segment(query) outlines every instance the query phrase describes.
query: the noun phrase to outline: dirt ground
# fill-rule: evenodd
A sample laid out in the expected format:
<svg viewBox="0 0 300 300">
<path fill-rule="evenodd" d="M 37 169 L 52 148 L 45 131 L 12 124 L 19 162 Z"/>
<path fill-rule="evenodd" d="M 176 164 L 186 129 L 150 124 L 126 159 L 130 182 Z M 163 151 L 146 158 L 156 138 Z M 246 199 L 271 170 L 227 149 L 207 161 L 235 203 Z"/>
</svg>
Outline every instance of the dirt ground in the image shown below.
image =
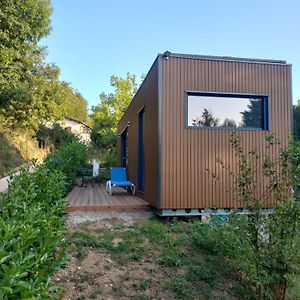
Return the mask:
<svg viewBox="0 0 300 300">
<path fill-rule="evenodd" d="M 152 214 L 138 213 L 119 213 L 87 214 L 82 213 L 68 215 L 69 233 L 70 237 L 78 234 L 78 241 L 83 244 L 70 247 L 69 254 L 69 263 L 67 267 L 59 271 L 54 281 L 62 285 L 63 289 L 60 299 L 65 300 L 87 300 L 91 299 L 106 300 L 130 299 L 137 300 L 164 299 L 215 299 L 232 300 L 237 299 L 228 293 L 230 289 L 229 282 L 223 283 L 226 288 L 210 287 L 205 282 L 203 287 L 211 290 L 209 298 L 205 294 L 205 289 L 199 286 L 193 296 L 189 296 L 189 292 L 181 281 L 179 276 L 184 276 L 184 266 L 179 268 L 163 267 L 158 258 L 165 250 L 165 246 L 153 247 L 151 239 L 144 236 L 142 242 L 135 244 L 137 240 L 132 240 L 134 249 L 122 251 L 122 245 L 126 245 L 131 237 L 126 236 L 126 230 L 138 225 L 145 226 Z M 140 247 L 145 250 L 138 260 L 131 259 L 122 262 L 128 251 L 135 252 Z M 118 232 L 109 239 L 103 240 L 103 234 L 111 234 L 111 232 Z M 112 250 L 116 249 L 114 256 L 107 250 L 110 246 Z M 102 242 L 108 242 L 108 246 L 102 247 Z M 178 250 L 186 251 L 183 244 Z M 199 259 L 207 259 L 198 253 Z M 100 241 L 100 245 L 92 244 Z M 167 254 L 164 259 L 170 259 Z M 154 223 L 154 232 L 156 227 Z"/>
<path fill-rule="evenodd" d="M 90 250 L 87 256 L 82 262 L 78 262 L 75 258 L 72 258 L 69 266 L 65 269 L 61 271 L 57 277 L 57 282 L 62 282 L 65 288 L 65 292 L 62 299 L 66 300 L 81 299 L 158 299 L 172 299 L 173 297 L 167 293 L 161 291 L 160 284 L 167 274 L 158 271 L 159 269 L 156 264 L 150 261 L 145 261 L 137 263 L 133 263 L 129 266 L 121 267 L 115 262 L 110 259 L 108 255 L 99 251 L 94 251 Z M 151 288 L 147 286 L 151 283 Z"/>
<path fill-rule="evenodd" d="M 55 279 L 56 282 L 63 285 L 64 289 L 61 299 L 66 300 L 72 300 L 95 299 L 101 300 L 126 299 L 172 299 L 174 298 L 168 291 L 161 288 L 161 284 L 166 276 L 170 276 L 165 271 L 161 269 L 158 263 L 151 258 L 151 256 L 139 262 L 135 262 L 122 266 L 117 262 L 111 259 L 110 255 L 98 249 L 89 248 L 86 257 L 81 261 L 71 254 L 69 263 L 66 268 L 61 270 L 57 275 Z M 86 230 L 92 233 L 96 233 L 117 224 L 122 223 L 126 225 L 131 225 L 143 222 L 151 216 L 146 217 L 136 213 L 134 214 L 129 213 L 121 218 L 117 218 L 115 214 L 108 214 L 98 222 L 91 223 L 85 226 Z M 121 239 L 114 239 L 112 243 L 116 246 L 123 241 Z M 71 232 L 75 232 L 80 228 L 72 223 L 72 227 Z M 85 214 L 80 214 L 81 219 Z M 77 225 L 82 223 L 78 221 Z M 74 215 L 72 217 L 74 222 Z"/>
<path fill-rule="evenodd" d="M 118 223 L 122 223 L 126 225 L 131 225 L 148 220 L 154 215 L 153 212 L 147 212 L 143 211 L 139 212 L 111 212 L 79 212 L 69 213 L 67 216 L 67 223 L 70 228 L 75 228 L 79 225 L 89 222 L 94 223 L 101 223 L 101 226 L 108 227 L 112 227 L 112 225 Z"/>
</svg>

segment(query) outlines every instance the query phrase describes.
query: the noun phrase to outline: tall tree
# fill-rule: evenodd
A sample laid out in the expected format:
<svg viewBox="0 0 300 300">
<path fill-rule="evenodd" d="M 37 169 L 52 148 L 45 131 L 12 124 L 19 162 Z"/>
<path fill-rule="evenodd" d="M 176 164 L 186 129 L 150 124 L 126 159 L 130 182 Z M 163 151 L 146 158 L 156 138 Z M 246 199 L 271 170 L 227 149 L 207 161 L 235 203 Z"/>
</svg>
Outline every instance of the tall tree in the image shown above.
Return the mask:
<svg viewBox="0 0 300 300">
<path fill-rule="evenodd" d="M 57 93 L 57 85 L 59 70 L 57 67 L 50 65 L 44 63 L 45 50 L 38 45 L 38 42 L 50 32 L 50 17 L 52 10 L 49 0 L 0 0 L 0 106 L 0 119 L 2 126 L 10 127 L 14 131 L 16 127 L 36 129 L 37 125 L 36 119 L 47 118 L 51 118 L 54 104 L 58 101 Z"/>
<path fill-rule="evenodd" d="M 201 126 L 214 127 L 218 125 L 219 120 L 213 116 L 212 112 L 208 111 L 208 109 L 206 108 L 204 108 L 202 113 L 201 118 L 199 118 L 192 120 L 192 121 L 193 126 Z"/>
<path fill-rule="evenodd" d="M 55 116 L 59 119 L 66 117 L 70 117 L 82 122 L 87 122 L 88 118 L 87 108 L 88 104 L 86 99 L 77 91 L 72 88 L 69 83 L 61 82 L 59 85 L 59 95 L 60 101 L 59 105 L 55 108 Z"/>
<path fill-rule="evenodd" d="M 93 123 L 93 128 L 91 138 L 94 143 L 98 146 L 106 157 L 103 160 L 109 161 L 110 164 L 115 163 L 116 157 L 117 130 L 117 126 L 122 116 L 136 92 L 137 92 L 138 86 L 135 75 L 128 73 L 127 74 L 126 78 L 113 75 L 110 80 L 110 85 L 114 88 L 114 92 L 109 94 L 101 93 L 100 96 L 100 104 L 92 108 L 91 118 Z"/>
<path fill-rule="evenodd" d="M 40 63 L 43 50 L 38 44 L 39 40 L 49 34 L 51 29 L 50 24 L 50 17 L 52 10 L 49 0 L 25 0 L 21 1 L 15 0 L 0 0 L 0 17 L 1 21 L 0 26 L 0 87 L 2 89 L 8 86 L 17 85 L 21 82 L 28 80 L 34 70 L 34 66 Z"/>
<path fill-rule="evenodd" d="M 263 124 L 262 123 L 263 120 L 262 109 L 263 102 L 259 100 L 255 99 L 250 99 L 250 104 L 248 105 L 248 109 L 243 112 L 241 112 L 243 121 L 243 126 L 245 127 L 262 128 Z"/>
<path fill-rule="evenodd" d="M 34 76 L 31 77 L 28 81 L 20 83 L 14 88 L 6 89 L 5 94 L 0 95 L 5 100 L 0 107 L 0 117 L 1 125 L 7 130 L 16 131 L 20 129 L 25 130 L 29 132 L 37 130 L 38 127 L 42 120 L 52 120 L 56 118 L 57 106 L 62 100 L 59 90 L 59 85 L 58 80 L 59 70 L 57 67 L 49 65 L 44 65 L 39 68 Z"/>
<path fill-rule="evenodd" d="M 293 134 L 295 139 L 298 140 L 300 139 L 300 99 L 299 99 L 296 105 L 293 106 Z"/>
<path fill-rule="evenodd" d="M 222 127 L 226 127 L 230 128 L 237 127 L 236 121 L 233 119 L 226 118 L 223 123 Z"/>
</svg>

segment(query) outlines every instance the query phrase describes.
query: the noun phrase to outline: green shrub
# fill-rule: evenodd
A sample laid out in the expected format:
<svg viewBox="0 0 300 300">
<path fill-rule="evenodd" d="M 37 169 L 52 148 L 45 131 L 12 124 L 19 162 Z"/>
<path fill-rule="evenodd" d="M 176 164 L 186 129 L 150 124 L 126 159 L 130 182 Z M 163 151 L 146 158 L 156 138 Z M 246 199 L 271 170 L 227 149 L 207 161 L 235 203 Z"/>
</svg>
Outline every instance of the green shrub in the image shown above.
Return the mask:
<svg viewBox="0 0 300 300">
<path fill-rule="evenodd" d="M 43 166 L 31 175 L 28 171 L 23 171 L 19 176 L 15 177 L 10 185 L 8 194 L 0 194 L 0 201 L 2 205 L 0 212 L 0 299 L 51 299 L 51 293 L 57 288 L 51 282 L 51 278 L 65 260 L 65 256 L 64 245 L 62 241 L 62 237 L 65 232 L 65 222 L 62 216 L 65 210 L 66 203 L 63 199 L 66 190 L 64 176 L 58 170 L 50 170 Z"/>
<path fill-rule="evenodd" d="M 150 220 L 150 221 L 144 224 L 139 227 L 140 232 L 146 236 L 148 238 L 154 241 L 162 241 L 166 235 L 167 234 L 167 230 L 165 226 L 155 220 Z"/>
<path fill-rule="evenodd" d="M 240 233 L 242 229 L 245 219 L 241 218 L 237 221 L 233 219 L 233 224 L 210 225 L 203 224 L 199 224 L 198 228 L 193 235 L 193 240 L 196 246 L 208 254 L 221 259 L 224 264 L 223 271 L 225 272 L 233 272 L 238 276 L 243 276 L 246 272 L 248 277 L 254 274 L 254 269 L 253 267 L 254 261 L 253 253 L 249 242 L 246 236 L 242 236 Z M 240 226 L 236 226 L 236 221 Z M 230 218 L 228 222 L 232 222 Z"/>
<path fill-rule="evenodd" d="M 36 134 L 36 138 L 38 141 L 40 147 L 54 147 L 55 149 L 66 146 L 74 142 L 78 142 L 79 140 L 75 134 L 60 126 L 60 124 L 56 123 L 55 123 L 52 128 L 47 127 L 43 125 L 42 124 Z"/>
<path fill-rule="evenodd" d="M 50 170 L 57 170 L 61 172 L 65 176 L 68 190 L 70 190 L 74 184 L 77 172 L 80 167 L 85 164 L 87 159 L 87 155 L 86 146 L 78 142 L 75 142 L 71 144 L 61 148 L 57 150 L 53 153 L 48 156 L 45 161 L 45 166 Z"/>
<path fill-rule="evenodd" d="M 249 212 L 248 216 L 236 218 L 235 223 L 239 227 L 236 231 L 233 226 L 213 227 L 209 228 L 209 234 L 202 230 L 194 237 L 198 245 L 212 251 L 215 255 L 229 257 L 229 261 L 233 271 L 238 271 L 243 270 L 242 278 L 242 286 L 246 286 L 249 291 L 251 290 L 257 299 L 272 299 L 281 300 L 285 299 L 288 286 L 292 283 L 294 277 L 299 276 L 300 268 L 300 241 L 299 237 L 300 229 L 300 180 L 300 169 L 299 165 L 300 143 L 291 142 L 286 149 L 282 149 L 279 140 L 272 134 L 266 136 L 266 148 L 260 153 L 255 149 L 246 152 L 239 136 L 234 132 L 231 136 L 230 142 L 235 154 L 236 166 L 227 165 L 222 158 L 217 160 L 228 176 L 232 176 L 235 187 L 233 191 L 238 201 L 246 206 Z M 266 208 L 266 203 L 272 203 L 272 213 L 267 217 L 261 210 Z M 240 286 L 236 286 L 236 292 L 240 290 Z"/>
</svg>

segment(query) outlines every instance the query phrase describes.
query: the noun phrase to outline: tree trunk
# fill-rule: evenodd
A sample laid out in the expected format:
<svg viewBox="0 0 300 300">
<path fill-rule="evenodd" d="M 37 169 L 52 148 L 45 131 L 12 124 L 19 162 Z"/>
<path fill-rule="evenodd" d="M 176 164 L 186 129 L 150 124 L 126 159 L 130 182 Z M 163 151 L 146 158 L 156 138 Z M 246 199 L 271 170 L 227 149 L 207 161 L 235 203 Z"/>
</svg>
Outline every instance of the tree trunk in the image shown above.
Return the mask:
<svg viewBox="0 0 300 300">
<path fill-rule="evenodd" d="M 285 278 L 284 280 L 276 285 L 273 289 L 273 300 L 284 300 L 286 295 L 287 284 L 287 280 Z"/>
</svg>

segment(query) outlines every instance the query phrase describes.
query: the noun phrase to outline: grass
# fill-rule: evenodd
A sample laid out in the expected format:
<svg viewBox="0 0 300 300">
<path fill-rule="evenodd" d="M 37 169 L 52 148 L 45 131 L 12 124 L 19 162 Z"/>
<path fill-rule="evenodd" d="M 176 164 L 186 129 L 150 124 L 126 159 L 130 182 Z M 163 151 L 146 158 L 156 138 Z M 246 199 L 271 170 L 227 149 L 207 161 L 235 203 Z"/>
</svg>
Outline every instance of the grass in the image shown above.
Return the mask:
<svg viewBox="0 0 300 300">
<path fill-rule="evenodd" d="M 132 300 L 149 300 L 154 298 L 152 297 L 151 297 L 148 295 L 144 293 L 138 293 L 132 297 Z"/>
<path fill-rule="evenodd" d="M 292 286 L 291 285 L 288 289 L 287 297 L 287 300 L 300 300 L 300 276 L 298 276 L 298 277 L 294 279 Z"/>
<path fill-rule="evenodd" d="M 90 230 L 88 225 L 82 226 L 80 230 L 70 235 L 68 239 L 71 245 L 71 254 L 80 261 L 84 260 L 90 250 L 99 251 L 106 254 L 110 259 L 102 265 L 104 272 L 113 272 L 114 268 L 126 270 L 120 275 L 118 284 L 113 286 L 109 294 L 117 299 L 151 299 L 155 298 L 178 299 L 254 299 L 251 291 L 244 280 L 244 271 L 252 262 L 245 259 L 238 261 L 236 257 L 247 255 L 247 249 L 242 247 L 229 230 L 218 226 L 205 225 L 196 220 L 164 222 L 158 219 L 153 219 L 142 224 L 130 227 L 119 224 L 114 225 L 112 229 L 104 229 Z M 288 299 L 299 299 L 299 285 L 295 281 L 295 286 L 289 289 Z M 138 266 L 144 270 L 143 275 L 137 278 L 135 272 L 131 270 L 133 266 Z M 134 290 L 134 294 L 127 298 L 128 288 Z M 101 288 L 99 292 L 95 291 L 105 297 Z"/>
<path fill-rule="evenodd" d="M 9 172 L 18 167 L 22 165 L 26 162 L 23 158 L 20 152 L 7 138 L 4 134 L 0 132 L 0 178 L 6 176 Z"/>
<path fill-rule="evenodd" d="M 74 233 L 70 238 L 70 241 L 76 256 L 78 259 L 83 260 L 87 253 L 85 248 L 97 248 L 105 250 L 110 254 L 112 259 L 123 265 L 128 263 L 131 261 L 140 261 L 150 252 L 154 255 L 159 263 L 167 267 L 179 267 L 186 255 L 185 253 L 179 250 L 179 247 L 183 246 L 186 240 L 184 238 L 171 236 L 164 225 L 154 220 L 153 220 L 139 226 L 129 228 L 117 225 L 111 230 L 98 233 L 89 233 L 87 228 Z"/>
<path fill-rule="evenodd" d="M 164 223 L 158 220 L 154 219 L 143 224 L 131 227 L 125 227 L 119 224 L 115 225 L 112 229 L 108 230 L 89 231 L 88 226 L 84 226 L 78 231 L 72 234 L 69 238 L 73 255 L 82 261 L 88 253 L 87 249 L 92 249 L 104 251 L 110 256 L 111 260 L 121 266 L 126 266 L 133 262 L 138 262 L 142 263 L 149 260 L 156 265 L 156 267 L 167 274 L 163 287 L 167 292 L 173 294 L 176 299 L 193 299 L 200 292 L 205 295 L 205 299 L 210 299 L 213 289 L 218 289 L 218 283 L 221 277 L 218 267 L 212 266 L 206 255 L 199 251 L 191 238 L 192 234 L 197 226 L 199 226 L 199 222 L 178 222 Z M 149 278 L 142 278 L 134 287 L 137 292 L 133 299 L 150 299 L 146 291 L 155 285 L 155 278 L 156 270 L 149 270 Z M 122 298 L 125 292 L 121 286 L 112 288 L 112 294 L 116 297 Z M 130 282 L 132 275 L 128 272 L 122 276 L 122 282 Z M 103 266 L 105 270 L 110 270 L 114 267 L 110 262 Z"/>
<path fill-rule="evenodd" d="M 101 287 L 96 287 L 98 288 L 94 289 L 90 296 L 91 299 L 96 299 L 98 295 L 102 295 L 103 293 L 103 288 Z"/>
<path fill-rule="evenodd" d="M 23 135 L 10 136 L 6 135 L 2 132 L 0 132 L 0 178 L 7 175 L 14 170 L 30 161 L 35 160 L 42 161 L 49 152 L 49 149 L 41 149 L 39 148 L 36 140 L 31 137 Z"/>
</svg>

